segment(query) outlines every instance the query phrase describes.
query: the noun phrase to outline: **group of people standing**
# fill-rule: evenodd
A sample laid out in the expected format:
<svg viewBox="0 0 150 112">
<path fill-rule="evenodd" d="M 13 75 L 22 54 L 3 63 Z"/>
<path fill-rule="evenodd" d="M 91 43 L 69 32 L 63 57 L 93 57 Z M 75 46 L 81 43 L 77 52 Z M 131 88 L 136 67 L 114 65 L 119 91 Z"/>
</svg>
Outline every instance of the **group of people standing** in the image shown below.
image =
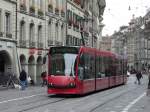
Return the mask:
<svg viewBox="0 0 150 112">
<path fill-rule="evenodd" d="M 23 68 L 22 71 L 21 70 L 19 78 L 20 82 L 21 90 L 25 90 L 28 85 L 29 84 L 34 85 L 34 82 L 29 75 L 28 76 L 26 72 Z M 41 73 L 42 85 L 42 86 L 47 85 L 47 72 L 45 71 Z"/>
</svg>

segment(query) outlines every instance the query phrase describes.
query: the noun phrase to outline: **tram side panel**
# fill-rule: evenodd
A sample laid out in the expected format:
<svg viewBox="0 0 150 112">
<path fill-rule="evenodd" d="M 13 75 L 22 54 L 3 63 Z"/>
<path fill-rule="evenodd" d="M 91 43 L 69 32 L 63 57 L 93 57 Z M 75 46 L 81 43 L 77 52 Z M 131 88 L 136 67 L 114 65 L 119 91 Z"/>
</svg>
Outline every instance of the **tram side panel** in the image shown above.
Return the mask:
<svg viewBox="0 0 150 112">
<path fill-rule="evenodd" d="M 110 87 L 109 86 L 109 79 L 106 75 L 106 69 L 105 65 L 106 67 L 105 62 L 105 57 L 102 52 L 97 51 L 96 54 L 96 63 L 95 61 L 96 65 L 96 89 L 97 91 L 103 89 Z"/>
<path fill-rule="evenodd" d="M 89 48 L 84 48 L 82 54 L 83 52 L 82 57 L 83 55 L 84 65 L 84 75 L 83 79 L 84 77 L 83 84 L 83 93 L 87 93 L 90 92 L 95 91 L 95 49 Z"/>
</svg>

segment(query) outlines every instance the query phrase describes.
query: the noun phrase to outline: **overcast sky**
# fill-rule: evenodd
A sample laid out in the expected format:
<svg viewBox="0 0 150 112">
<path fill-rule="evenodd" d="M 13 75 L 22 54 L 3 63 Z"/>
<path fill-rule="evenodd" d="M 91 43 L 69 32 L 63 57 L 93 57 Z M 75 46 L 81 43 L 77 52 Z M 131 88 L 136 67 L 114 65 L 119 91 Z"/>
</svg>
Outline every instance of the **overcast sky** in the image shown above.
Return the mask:
<svg viewBox="0 0 150 112">
<path fill-rule="evenodd" d="M 133 13 L 135 16 L 135 17 L 144 16 L 144 13 L 145 15 L 147 9 L 150 8 L 150 0 L 106 0 L 106 6 L 103 17 L 104 18 L 103 22 L 105 25 L 104 29 L 103 30 L 102 35 L 105 36 L 106 34 L 111 35 L 115 30 L 118 31 L 120 26 L 124 25 L 128 25 L 129 22 L 132 17 Z"/>
</svg>

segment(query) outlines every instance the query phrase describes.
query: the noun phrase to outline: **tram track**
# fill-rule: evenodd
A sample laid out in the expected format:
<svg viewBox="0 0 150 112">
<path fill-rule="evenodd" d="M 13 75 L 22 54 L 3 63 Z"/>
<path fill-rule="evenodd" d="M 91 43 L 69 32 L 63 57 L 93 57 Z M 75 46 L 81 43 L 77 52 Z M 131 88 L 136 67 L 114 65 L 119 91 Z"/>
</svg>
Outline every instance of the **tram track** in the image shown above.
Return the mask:
<svg viewBox="0 0 150 112">
<path fill-rule="evenodd" d="M 42 99 L 37 100 L 29 102 L 25 103 L 28 105 L 29 105 L 34 104 L 34 103 L 42 100 L 45 101 L 41 104 L 40 102 L 40 104 L 36 104 L 35 106 L 32 105 L 32 108 L 31 106 L 27 108 L 28 107 L 23 107 L 25 108 L 16 112 L 24 112 L 35 109 L 48 105 L 56 104 L 61 102 L 64 101 L 69 100 L 66 98 L 62 98 L 54 101 L 46 102 L 52 99 L 54 98 L 51 98 L 45 99 L 45 97 Z M 96 106 L 89 111 L 89 112 L 93 112 L 97 109 L 110 102 L 111 101 L 115 100 L 115 99 L 120 97 L 126 94 L 127 93 L 137 89 L 139 87 L 133 87 L 135 88 L 131 88 L 127 91 L 122 92 L 118 95 L 112 98 L 110 98 L 102 103 Z M 74 100 L 71 102 L 75 104 L 75 101 L 77 105 L 78 102 L 82 102 L 82 100 L 84 101 L 89 99 L 93 94 L 92 94 L 85 96 L 79 98 L 84 98 L 82 99 L 77 99 L 76 101 Z M 106 93 L 108 94 L 104 93 L 105 94 L 101 96 L 99 96 L 103 98 L 103 97 L 111 95 L 116 93 L 116 92 L 115 88 L 113 92 Z M 121 88 L 121 91 L 125 90 L 124 89 L 124 88 L 125 87 Z"/>
<path fill-rule="evenodd" d="M 42 103 L 42 104 L 39 104 L 31 107 L 33 107 L 25 108 L 25 109 L 23 109 L 16 112 L 25 112 L 26 111 L 32 110 L 36 108 L 39 108 L 47 105 L 54 104 L 62 101 L 65 101 L 69 99 L 63 98 L 62 99 L 59 99 L 54 101 L 50 101 L 50 102 Z M 43 99 L 39 99 L 34 101 L 31 101 L 31 102 L 26 102 L 27 103 L 21 104 L 20 107 L 21 105 L 29 105 L 34 103 L 43 100 L 43 101 L 47 101 L 53 98 L 48 98 L 48 99 L 43 98 Z M 102 97 L 104 97 L 109 95 L 115 92 L 112 92 L 108 94 L 103 95 Z M 88 95 L 88 97 L 86 97 L 86 99 L 84 98 L 84 99 L 82 99 L 82 100 L 85 100 L 88 99 L 90 96 Z M 84 97 L 84 96 L 83 96 Z M 80 101 L 81 101 L 81 100 Z"/>
<path fill-rule="evenodd" d="M 60 99 L 53 101 L 46 103 L 48 102 L 37 105 L 27 108 L 17 111 L 18 112 L 23 112 L 35 109 L 35 108 L 39 108 L 43 106 L 50 105 L 48 104 L 52 104 L 66 100 L 66 98 L 61 98 L 63 99 Z M 49 98 L 48 100 L 50 100 Z"/>
<path fill-rule="evenodd" d="M 138 88 L 140 87 L 136 87 L 136 88 L 128 90 L 128 91 L 123 92 L 116 96 L 112 98 L 110 98 L 102 103 L 96 106 L 89 111 L 87 112 L 93 112 L 97 109 L 105 105 L 106 104 L 107 104 L 121 97 L 121 96 L 125 96 L 124 95 L 137 89 Z"/>
</svg>

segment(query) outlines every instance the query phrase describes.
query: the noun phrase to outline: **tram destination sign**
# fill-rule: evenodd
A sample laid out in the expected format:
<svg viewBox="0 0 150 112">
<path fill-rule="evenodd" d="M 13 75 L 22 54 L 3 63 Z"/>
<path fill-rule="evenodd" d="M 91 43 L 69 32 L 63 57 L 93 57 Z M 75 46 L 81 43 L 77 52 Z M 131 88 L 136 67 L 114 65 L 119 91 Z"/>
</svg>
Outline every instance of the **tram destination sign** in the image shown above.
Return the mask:
<svg viewBox="0 0 150 112">
<path fill-rule="evenodd" d="M 50 54 L 56 54 L 61 53 L 59 54 L 70 53 L 77 54 L 78 53 L 78 49 L 74 47 L 52 47 L 50 50 Z"/>
</svg>

